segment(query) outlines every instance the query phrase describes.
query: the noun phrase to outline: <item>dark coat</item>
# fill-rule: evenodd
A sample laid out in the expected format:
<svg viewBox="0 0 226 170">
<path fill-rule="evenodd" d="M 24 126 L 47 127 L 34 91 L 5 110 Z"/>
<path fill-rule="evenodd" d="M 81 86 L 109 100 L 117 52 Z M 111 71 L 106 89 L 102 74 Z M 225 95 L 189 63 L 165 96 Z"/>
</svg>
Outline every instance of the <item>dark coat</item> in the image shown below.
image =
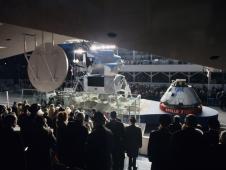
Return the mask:
<svg viewBox="0 0 226 170">
<path fill-rule="evenodd" d="M 40 170 L 44 169 L 48 170 L 51 169 L 51 160 L 50 149 L 55 150 L 56 146 L 56 140 L 51 130 L 47 129 L 43 127 L 38 127 L 33 129 L 30 138 L 30 140 L 27 153 L 28 155 L 27 159 L 28 157 L 29 168 L 33 170 Z"/>
<path fill-rule="evenodd" d="M 182 128 L 182 127 L 181 123 L 172 123 L 172 125 L 171 123 L 169 128 L 172 134 L 173 133 L 180 131 Z"/>
<path fill-rule="evenodd" d="M 19 169 L 24 170 L 25 168 L 25 159 L 24 150 L 19 134 L 12 129 L 10 128 L 5 129 L 4 127 L 4 129 L 0 129 L 0 169 L 3 170 L 8 170 Z"/>
<path fill-rule="evenodd" d="M 112 155 L 112 151 L 113 139 L 112 132 L 108 129 L 102 126 L 98 126 L 100 127 L 95 127 L 95 128 L 91 134 L 90 133 L 87 140 L 86 151 L 87 151 L 86 158 L 87 169 L 90 170 L 111 170 Z"/>
<path fill-rule="evenodd" d="M 112 131 L 113 135 L 113 149 L 112 153 L 113 165 L 113 170 L 122 170 L 124 167 L 125 149 L 125 130 L 124 126 L 120 121 L 116 120 L 111 120 L 110 122 L 106 124 L 106 127 L 110 129 Z"/>
<path fill-rule="evenodd" d="M 226 148 L 226 144 L 220 144 L 217 146 L 216 153 L 216 157 L 214 154 L 215 158 L 214 159 L 216 164 L 213 164 L 214 170 L 225 170 L 226 168 L 225 158 Z"/>
<path fill-rule="evenodd" d="M 142 135 L 141 128 L 135 126 L 135 125 L 131 125 L 125 128 L 125 143 L 127 155 L 130 157 L 136 157 L 138 156 L 139 148 L 143 147 L 142 146 Z"/>
<path fill-rule="evenodd" d="M 67 141 L 65 142 L 67 150 L 67 160 L 66 164 L 69 166 L 73 167 L 77 167 L 84 168 L 85 158 L 85 145 L 88 135 L 88 130 L 80 123 L 76 121 L 72 121 L 68 123 L 66 131 L 66 139 Z"/>
<path fill-rule="evenodd" d="M 125 145 L 124 143 L 125 141 L 125 130 L 124 125 L 120 122 L 116 120 L 114 120 L 110 121 L 110 122 L 106 124 L 106 127 L 112 131 L 113 135 L 113 153 L 117 154 L 119 156 L 124 158 L 125 148 L 124 149 Z"/>
<path fill-rule="evenodd" d="M 58 136 L 56 136 L 57 138 L 57 151 L 58 157 L 60 162 L 65 164 L 65 163 L 67 160 L 67 154 L 66 156 L 67 152 L 66 153 L 67 149 L 67 127 L 65 123 L 60 123 L 62 124 L 58 124 L 56 135 Z"/>
<path fill-rule="evenodd" d="M 212 130 L 212 129 L 204 133 L 204 135 L 203 135 L 205 143 L 209 146 L 214 146 L 218 145 L 219 141 L 219 135 L 220 135 L 218 130 Z"/>
<path fill-rule="evenodd" d="M 170 160 L 169 161 L 170 153 L 170 146 L 171 136 L 172 136 L 168 128 L 162 128 L 159 130 L 157 130 L 150 133 L 148 148 L 148 157 L 149 159 L 152 163 L 152 170 L 161 170 L 168 169 Z"/>
<path fill-rule="evenodd" d="M 204 144 L 203 137 L 201 132 L 193 128 L 186 128 L 183 130 L 175 133 L 172 137 L 172 141 L 171 145 L 172 149 L 172 156 L 171 154 L 172 162 L 172 169 L 177 170 L 191 170 L 201 169 L 204 167 L 203 160 L 203 155 L 204 151 L 203 144 Z"/>
</svg>

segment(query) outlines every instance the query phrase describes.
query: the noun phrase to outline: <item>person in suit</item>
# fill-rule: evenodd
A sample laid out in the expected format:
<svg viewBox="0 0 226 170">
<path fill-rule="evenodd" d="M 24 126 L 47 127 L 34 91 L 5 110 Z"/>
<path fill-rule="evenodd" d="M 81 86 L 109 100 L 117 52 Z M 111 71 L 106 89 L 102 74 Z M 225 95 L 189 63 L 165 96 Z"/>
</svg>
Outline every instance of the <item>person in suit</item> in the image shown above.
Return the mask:
<svg viewBox="0 0 226 170">
<path fill-rule="evenodd" d="M 17 120 L 16 115 L 12 114 L 10 114 L 3 118 L 3 125 L 2 129 L 0 129 L 0 169 L 4 170 L 8 170 L 17 169 L 25 170 L 26 166 L 25 161 L 24 149 L 19 133 L 15 132 L 13 128 L 15 127 L 17 123 L 16 124 Z"/>
<path fill-rule="evenodd" d="M 218 146 L 216 157 L 218 158 L 218 162 L 216 162 L 217 164 L 215 165 L 215 169 L 218 170 L 224 170 L 226 169 L 225 158 L 223 155 L 226 153 L 226 130 L 223 130 L 220 135 L 220 139 L 219 140 L 220 142 Z"/>
<path fill-rule="evenodd" d="M 171 133 L 169 128 L 171 121 L 171 116 L 167 114 L 165 114 L 160 116 L 159 121 L 160 125 L 158 130 L 152 131 L 150 134 L 148 146 L 148 155 L 149 161 L 152 161 L 151 170 L 167 170 L 169 166 L 170 145 L 171 135 Z"/>
<path fill-rule="evenodd" d="M 112 152 L 113 138 L 111 130 L 105 127 L 105 119 L 102 113 L 97 111 L 94 115 L 93 119 L 94 123 L 94 127 L 93 131 L 89 134 L 87 141 L 86 148 L 86 160 L 87 170 L 111 170 L 112 164 Z"/>
<path fill-rule="evenodd" d="M 125 132 L 124 125 L 119 121 L 117 117 L 117 113 L 114 111 L 112 111 L 110 115 L 111 116 L 111 120 L 106 125 L 106 127 L 112 131 L 113 135 L 113 144 L 114 142 L 113 149 L 112 157 L 113 159 L 113 170 L 123 170 L 124 166 L 125 151 L 124 146 L 124 142 Z"/>
<path fill-rule="evenodd" d="M 207 169 L 217 169 L 218 165 L 220 165 L 220 161 L 218 161 L 222 159 L 218 157 L 218 150 L 220 145 L 219 145 L 220 127 L 220 122 L 215 118 L 210 118 L 208 121 L 208 131 L 205 131 L 203 135 L 204 139 L 205 152 L 205 156 L 206 164 L 205 162 L 206 168 Z M 216 156 L 211 156 L 214 155 Z"/>
<path fill-rule="evenodd" d="M 181 130 L 182 128 L 181 119 L 179 115 L 175 115 L 173 118 L 173 123 L 170 124 L 169 128 L 172 134 L 173 133 L 174 133 Z"/>
<path fill-rule="evenodd" d="M 57 147 L 58 158 L 61 163 L 66 164 L 64 163 L 68 161 L 66 160 L 68 160 L 66 156 L 67 146 L 67 135 L 66 137 L 67 131 L 67 121 L 68 117 L 66 112 L 65 111 L 63 112 L 59 112 L 57 118 L 57 129 L 56 129 Z"/>
<path fill-rule="evenodd" d="M 76 116 L 74 121 L 70 121 L 67 126 L 66 135 L 66 144 L 67 162 L 67 166 L 72 167 L 70 168 L 77 167 L 83 169 L 85 168 L 85 144 L 87 140 L 88 135 L 88 131 L 86 127 L 83 124 L 84 118 L 84 114 L 80 112 L 78 112 Z"/>
<path fill-rule="evenodd" d="M 173 134 L 171 143 L 172 155 L 171 154 L 172 161 L 172 167 L 170 167 L 174 170 L 188 170 L 195 169 L 193 170 L 199 169 L 203 169 L 204 164 L 203 161 L 204 155 L 203 157 L 204 149 L 203 147 L 204 143 L 203 136 L 201 131 L 197 129 L 197 119 L 195 115 L 190 114 L 186 116 L 185 120 L 185 124 L 182 130 L 177 132 Z"/>
<path fill-rule="evenodd" d="M 34 122 L 34 127 L 32 128 L 32 132 L 30 137 L 30 141 L 28 147 L 27 154 L 29 170 L 43 170 L 43 169 L 47 170 L 51 170 L 51 157 L 50 150 L 55 151 L 56 145 L 56 141 L 55 137 L 50 129 L 46 127 L 46 123 L 44 117 L 40 115 L 37 115 L 34 119 L 33 124 Z"/>
<path fill-rule="evenodd" d="M 125 128 L 125 146 L 127 154 L 129 158 L 129 164 L 128 169 L 131 170 L 133 166 L 133 169 L 135 170 L 137 169 L 136 164 L 136 159 L 138 156 L 139 148 L 143 147 L 142 146 L 142 135 L 141 128 L 135 126 L 136 121 L 135 117 L 131 117 L 130 120 L 131 125 Z"/>
</svg>

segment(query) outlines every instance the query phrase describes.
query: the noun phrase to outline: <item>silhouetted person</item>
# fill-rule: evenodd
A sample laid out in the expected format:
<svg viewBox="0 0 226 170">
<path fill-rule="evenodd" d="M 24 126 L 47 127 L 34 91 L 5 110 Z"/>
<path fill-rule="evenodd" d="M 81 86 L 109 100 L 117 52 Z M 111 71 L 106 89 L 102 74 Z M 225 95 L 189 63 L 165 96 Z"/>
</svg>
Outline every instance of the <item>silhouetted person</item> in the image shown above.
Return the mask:
<svg viewBox="0 0 226 170">
<path fill-rule="evenodd" d="M 68 143 L 67 145 L 67 123 L 66 125 L 67 120 L 68 116 L 67 118 L 67 113 L 65 112 L 60 112 L 58 113 L 57 124 L 57 130 L 56 134 L 57 142 L 57 149 L 59 161 L 64 164 L 67 162 L 67 154 L 66 156 L 67 147 Z"/>
<path fill-rule="evenodd" d="M 43 116 L 46 120 L 47 121 L 47 125 L 51 128 L 54 128 L 53 121 L 50 117 L 49 115 L 49 111 L 47 107 L 45 107 L 44 109 L 43 107 L 43 112 L 44 112 Z"/>
<path fill-rule="evenodd" d="M 112 158 L 112 151 L 113 139 L 112 132 L 108 129 L 105 126 L 105 119 L 102 113 L 100 112 L 96 112 L 93 117 L 94 123 L 94 127 L 93 131 L 89 135 L 87 141 L 86 149 L 87 151 L 86 157 L 87 163 L 87 169 L 90 170 L 111 170 L 112 161 L 111 156 Z"/>
<path fill-rule="evenodd" d="M 18 117 L 18 122 L 17 122 L 21 129 L 22 127 L 23 129 L 24 123 L 25 123 L 27 118 L 29 117 L 30 113 L 29 111 L 30 105 L 25 105 L 23 108 L 22 112 L 21 113 Z"/>
<path fill-rule="evenodd" d="M 55 117 L 55 109 L 56 111 L 54 104 L 50 104 L 49 109 L 48 113 L 49 111 L 49 114 L 48 114 L 51 119 L 53 120 Z"/>
<path fill-rule="evenodd" d="M 14 101 L 13 105 L 12 106 L 12 112 L 17 113 L 17 102 Z"/>
<path fill-rule="evenodd" d="M 138 156 L 139 148 L 143 147 L 142 146 L 142 135 L 141 128 L 135 126 L 136 121 L 135 117 L 131 117 L 130 120 L 131 125 L 125 128 L 125 146 L 127 154 L 129 158 L 129 165 L 128 169 L 130 170 L 133 166 L 133 169 L 137 169 L 136 164 L 136 159 Z"/>
<path fill-rule="evenodd" d="M 225 100 L 226 102 L 225 98 L 226 100 L 226 95 L 224 91 L 225 90 L 222 90 L 220 96 L 219 94 L 220 108 L 223 110 L 225 106 Z"/>
<path fill-rule="evenodd" d="M 8 113 L 7 109 L 5 105 L 0 105 L 0 114 L 2 118 L 3 118 L 8 115 Z"/>
<path fill-rule="evenodd" d="M 3 127 L 4 128 L 0 129 L 0 169 L 3 170 L 11 170 L 18 169 L 25 170 L 25 161 L 24 148 L 21 141 L 19 134 L 16 132 L 15 132 L 13 128 L 17 125 L 16 124 L 17 119 L 15 115 L 11 114 L 10 114 L 3 118 Z"/>
<path fill-rule="evenodd" d="M 56 141 L 54 136 L 51 130 L 46 128 L 45 120 L 42 116 L 38 115 L 37 115 L 34 120 L 33 123 L 34 123 L 32 133 L 30 134 L 31 136 L 30 142 L 28 148 L 28 161 L 29 169 L 32 170 L 50 170 L 51 168 L 51 157 L 50 152 L 51 150 L 55 150 L 56 145 Z"/>
<path fill-rule="evenodd" d="M 173 133 L 174 133 L 181 130 L 182 126 L 181 121 L 181 119 L 179 115 L 175 115 L 173 118 L 173 122 L 174 123 L 170 124 L 169 128 L 172 134 Z"/>
<path fill-rule="evenodd" d="M 28 105 L 24 106 L 29 110 L 25 112 L 24 112 L 19 115 L 18 125 L 20 126 L 21 130 L 21 132 L 25 147 L 27 147 L 30 143 L 31 138 L 34 128 L 34 122 L 37 116 L 38 116 L 38 112 L 40 109 L 41 108 L 39 104 L 35 103 L 30 106 Z"/>
<path fill-rule="evenodd" d="M 218 169 L 219 165 L 222 164 L 218 161 L 222 159 L 219 156 L 219 148 L 221 148 L 221 145 L 219 145 L 220 127 L 220 124 L 218 120 L 216 119 L 210 118 L 208 122 L 208 127 L 209 127 L 208 131 L 203 134 L 204 138 L 205 144 L 204 142 L 205 150 L 206 168 L 207 169 Z"/>
<path fill-rule="evenodd" d="M 170 161 L 169 159 L 170 155 L 170 149 L 171 133 L 169 129 L 169 126 L 171 122 L 171 116 L 167 114 L 165 114 L 160 116 L 159 121 L 160 124 L 159 129 L 150 133 L 148 148 L 148 155 L 149 161 L 152 161 L 151 170 L 168 170 Z"/>
<path fill-rule="evenodd" d="M 7 115 L 6 108 L 4 105 L 0 105 L 0 129 L 3 125 L 2 126 L 3 123 L 3 118 Z"/>
<path fill-rule="evenodd" d="M 208 120 L 208 129 L 209 127 L 208 132 L 207 130 L 204 134 L 204 139 L 207 145 L 211 147 L 213 147 L 219 144 L 220 127 L 220 124 L 218 120 L 216 119 L 215 119 L 212 118 Z"/>
<path fill-rule="evenodd" d="M 123 170 L 124 166 L 125 150 L 125 143 L 124 145 L 125 139 L 124 141 L 125 136 L 125 132 L 124 125 L 119 121 L 118 121 L 116 112 L 114 111 L 110 113 L 111 119 L 111 121 L 110 122 L 106 124 L 106 127 L 112 131 L 113 135 L 113 144 L 114 142 L 112 155 L 113 161 L 113 170 Z"/>
<path fill-rule="evenodd" d="M 197 120 L 195 115 L 186 115 L 185 121 L 185 125 L 182 131 L 179 131 L 172 135 L 172 146 L 171 144 L 172 149 L 172 157 L 171 155 L 172 161 L 172 169 L 175 170 L 196 170 L 201 169 L 204 167 L 203 160 L 203 143 L 204 145 L 202 133 L 198 130 L 196 128 L 197 124 Z"/>
<path fill-rule="evenodd" d="M 75 116 L 77 113 L 75 110 L 73 113 L 72 111 L 69 115 L 68 121 L 70 122 L 75 120 Z"/>
<path fill-rule="evenodd" d="M 67 126 L 67 152 L 68 156 L 67 165 L 71 167 L 75 167 L 84 168 L 85 166 L 85 143 L 87 139 L 88 135 L 88 131 L 83 125 L 84 117 L 83 113 L 77 113 L 77 114 L 74 121 L 70 121 Z"/>
<path fill-rule="evenodd" d="M 218 147 L 218 148 L 217 152 L 218 150 L 216 157 L 217 155 L 218 160 L 216 166 L 215 164 L 215 169 L 218 170 L 225 170 L 226 168 L 225 160 L 226 146 L 226 132 L 225 130 L 221 132 L 220 139 L 220 143 Z"/>
<path fill-rule="evenodd" d="M 84 125 L 87 129 L 89 133 L 91 133 L 93 128 L 93 124 L 91 120 L 90 119 L 89 115 L 86 114 L 85 117 L 84 121 Z"/>
</svg>

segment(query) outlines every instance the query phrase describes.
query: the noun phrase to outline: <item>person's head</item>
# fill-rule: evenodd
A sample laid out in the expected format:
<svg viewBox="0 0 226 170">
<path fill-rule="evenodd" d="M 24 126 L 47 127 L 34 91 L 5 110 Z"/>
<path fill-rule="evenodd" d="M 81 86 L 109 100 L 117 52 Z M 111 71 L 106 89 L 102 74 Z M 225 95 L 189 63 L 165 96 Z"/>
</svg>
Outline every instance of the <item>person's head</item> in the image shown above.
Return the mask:
<svg viewBox="0 0 226 170">
<path fill-rule="evenodd" d="M 96 109 L 92 109 L 91 112 L 93 115 L 96 113 Z"/>
<path fill-rule="evenodd" d="M 220 130 L 220 122 L 216 119 L 209 119 L 208 121 L 208 125 L 209 129 L 216 130 Z"/>
<path fill-rule="evenodd" d="M 74 111 L 75 107 L 74 105 L 70 105 L 71 112 L 72 111 Z"/>
<path fill-rule="evenodd" d="M 29 112 L 32 114 L 37 114 L 40 109 L 41 109 L 41 105 L 36 103 L 35 103 L 31 105 L 29 109 Z"/>
<path fill-rule="evenodd" d="M 12 108 L 11 107 L 7 107 L 7 109 L 6 109 L 8 113 L 11 113 L 12 112 Z"/>
<path fill-rule="evenodd" d="M 12 128 L 16 127 L 17 123 L 17 118 L 15 114 L 8 114 L 8 115 L 4 117 L 3 122 L 3 126 L 7 128 Z"/>
<path fill-rule="evenodd" d="M 4 105 L 0 105 L 0 114 L 6 113 L 7 111 L 6 106 Z"/>
<path fill-rule="evenodd" d="M 76 115 L 75 120 L 81 123 L 83 123 L 84 119 L 84 114 L 80 112 L 79 111 Z"/>
<path fill-rule="evenodd" d="M 113 118 L 113 120 L 117 118 L 117 113 L 114 111 L 113 110 L 110 114 L 112 120 Z"/>
<path fill-rule="evenodd" d="M 66 110 L 61 106 L 62 107 L 59 107 L 58 111 L 61 112 Z"/>
<path fill-rule="evenodd" d="M 164 114 L 159 117 L 159 122 L 161 127 L 168 127 L 171 123 L 172 120 L 170 115 L 168 114 Z"/>
<path fill-rule="evenodd" d="M 69 108 L 71 107 L 66 107 L 65 110 L 67 114 L 69 114 L 73 111 Z"/>
<path fill-rule="evenodd" d="M 22 110 L 23 106 L 23 103 L 19 102 L 17 105 L 17 108 L 20 110 Z"/>
<path fill-rule="evenodd" d="M 59 111 L 57 118 L 58 122 L 62 122 L 60 123 L 65 122 L 66 122 L 68 117 L 66 112 L 64 111 L 60 112 Z"/>
<path fill-rule="evenodd" d="M 175 115 L 173 118 L 173 122 L 177 124 L 181 123 L 181 117 L 179 115 Z"/>
<path fill-rule="evenodd" d="M 103 114 L 104 113 L 98 112 L 97 111 L 94 115 L 93 119 L 94 123 L 94 126 L 101 126 L 105 124 L 105 118 Z"/>
<path fill-rule="evenodd" d="M 197 124 L 197 119 L 195 115 L 191 114 L 187 115 L 185 119 L 185 123 L 187 127 L 196 128 Z"/>
<path fill-rule="evenodd" d="M 75 118 L 75 114 L 76 116 L 77 112 L 71 112 L 69 115 L 70 120 L 74 120 Z"/>
<path fill-rule="evenodd" d="M 54 104 L 50 104 L 49 108 L 52 110 L 55 110 L 55 108 Z"/>
<path fill-rule="evenodd" d="M 130 119 L 130 123 L 133 125 L 135 125 L 136 121 L 136 119 L 133 115 Z"/>
<path fill-rule="evenodd" d="M 226 145 L 226 130 L 225 130 L 221 132 L 220 137 L 220 143 L 224 145 Z"/>
</svg>

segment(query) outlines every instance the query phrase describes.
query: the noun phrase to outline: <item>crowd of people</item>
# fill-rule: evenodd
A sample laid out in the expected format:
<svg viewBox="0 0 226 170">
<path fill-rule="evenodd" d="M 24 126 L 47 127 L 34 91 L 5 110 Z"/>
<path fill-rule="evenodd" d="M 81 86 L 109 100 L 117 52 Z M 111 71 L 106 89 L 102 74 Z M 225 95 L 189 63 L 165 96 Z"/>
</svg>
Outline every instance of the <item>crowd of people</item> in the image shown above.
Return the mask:
<svg viewBox="0 0 226 170">
<path fill-rule="evenodd" d="M 117 118 L 117 113 L 114 111 L 110 113 L 110 120 L 104 114 L 93 109 L 90 114 L 85 114 L 72 105 L 65 108 L 60 105 L 56 106 L 52 104 L 44 108 L 37 104 L 29 105 L 26 101 L 23 103 L 16 103 L 11 107 L 0 106 L 0 169 L 11 170 L 16 168 L 22 170 L 59 170 L 63 169 L 86 170 L 123 170 L 124 166 L 125 152 L 129 158 L 128 170 L 136 170 L 136 159 L 142 146 L 142 133 L 140 128 L 135 125 L 136 121 L 135 117 L 131 117 L 129 126 L 125 127 L 121 120 Z M 195 115 L 187 115 L 183 123 L 181 117 L 177 115 L 172 118 L 172 115 L 165 114 L 160 116 L 158 129 L 150 132 L 149 142 L 147 151 L 149 160 L 152 163 L 151 170 L 184 170 L 203 169 L 220 170 L 226 169 L 226 164 L 224 164 L 224 155 L 226 152 L 226 131 L 220 131 L 220 122 L 216 119 L 209 119 L 208 124 L 208 130 L 204 130 L 198 123 Z"/>
<path fill-rule="evenodd" d="M 76 109 L 73 105 L 65 108 L 59 105 L 55 107 L 53 104 L 43 108 L 38 104 L 29 105 L 26 101 L 22 103 L 14 103 L 12 107 L 6 107 L 1 104 L 0 109 L 0 169 L 9 170 L 15 169 L 26 170 L 56 170 L 60 169 L 89 170 L 123 170 L 124 164 L 125 153 L 127 153 L 129 160 L 128 169 L 136 169 L 136 158 L 138 155 L 138 151 L 142 144 L 142 138 L 141 129 L 135 126 L 136 120 L 134 117 L 129 118 L 131 125 L 127 127 L 117 118 L 117 114 L 113 110 L 110 114 L 111 119 L 109 120 L 100 112 L 98 112 L 93 109 L 90 114 L 83 115 L 84 113 Z"/>
<path fill-rule="evenodd" d="M 206 131 L 203 130 L 201 126 L 197 123 L 197 119 L 195 115 L 187 115 L 183 126 L 179 116 L 175 116 L 173 123 L 170 115 L 161 115 L 159 121 L 160 125 L 158 130 L 152 131 L 150 135 L 148 147 L 148 157 L 152 164 L 151 170 L 168 170 L 166 169 L 175 170 L 221 170 L 226 169 L 226 165 L 224 161 L 224 157 L 226 152 L 226 131 L 220 132 L 220 122 L 216 119 L 209 119 L 208 124 L 209 129 Z"/>
<path fill-rule="evenodd" d="M 159 101 L 160 99 L 167 89 L 167 86 L 153 86 L 146 84 L 130 84 L 130 87 L 132 94 L 140 94 L 142 98 L 146 99 Z"/>
</svg>

